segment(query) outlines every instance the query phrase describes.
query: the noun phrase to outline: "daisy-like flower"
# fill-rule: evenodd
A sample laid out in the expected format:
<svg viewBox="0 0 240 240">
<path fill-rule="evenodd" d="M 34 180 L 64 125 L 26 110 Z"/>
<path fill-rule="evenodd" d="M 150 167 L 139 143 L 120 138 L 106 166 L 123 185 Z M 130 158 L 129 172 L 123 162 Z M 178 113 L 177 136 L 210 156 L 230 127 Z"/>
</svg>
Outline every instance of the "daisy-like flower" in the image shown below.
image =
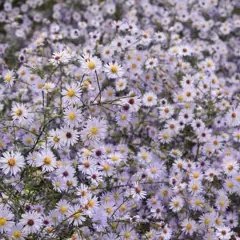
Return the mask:
<svg viewBox="0 0 240 240">
<path fill-rule="evenodd" d="M 68 216 L 69 207 L 70 209 L 70 204 L 65 200 L 61 200 L 57 203 L 56 210 L 59 211 L 60 217 L 62 219 L 66 218 L 67 214 Z"/>
<path fill-rule="evenodd" d="M 133 188 L 131 188 L 131 196 L 137 200 L 145 199 L 147 194 L 145 190 L 144 192 L 142 188 L 136 181 L 133 186 Z"/>
<path fill-rule="evenodd" d="M 147 92 L 149 93 L 145 93 L 143 96 L 143 100 L 142 98 L 143 105 L 148 106 L 146 107 L 151 107 L 156 105 L 157 103 L 157 98 L 156 94 L 152 92 Z"/>
<path fill-rule="evenodd" d="M 111 164 L 119 165 L 123 159 L 123 158 L 122 154 L 118 152 L 114 152 L 114 153 L 109 154 L 108 158 L 108 162 Z"/>
<path fill-rule="evenodd" d="M 12 109 L 12 113 L 11 114 L 14 121 L 18 121 L 20 124 L 24 124 L 25 123 L 30 122 L 32 121 L 31 114 L 29 114 L 28 110 L 24 104 L 20 103 L 16 103 L 13 107 Z"/>
<path fill-rule="evenodd" d="M 158 64 L 158 62 L 157 58 L 149 58 L 145 63 L 146 70 L 147 69 L 151 69 L 155 68 Z"/>
<path fill-rule="evenodd" d="M 124 127 L 128 126 L 130 121 L 131 121 L 131 114 L 130 114 L 127 112 L 123 111 L 119 113 L 116 117 L 116 119 L 118 126 Z"/>
<path fill-rule="evenodd" d="M 57 128 L 56 130 L 54 129 L 53 129 L 50 131 L 49 132 L 48 142 L 50 146 L 56 149 L 59 149 L 62 145 L 62 140 L 60 136 L 60 132 Z"/>
<path fill-rule="evenodd" d="M 98 142 L 106 137 L 107 131 L 107 124 L 106 120 L 99 118 L 93 118 L 88 120 L 84 128 L 81 132 L 81 137 L 83 141 L 89 141 Z"/>
<path fill-rule="evenodd" d="M 11 70 L 6 70 L 8 71 L 4 71 L 2 75 L 5 83 L 9 86 L 13 86 L 13 85 L 15 78 L 15 73 Z"/>
<path fill-rule="evenodd" d="M 41 167 L 42 167 L 43 172 L 49 172 L 53 171 L 56 167 L 56 158 L 52 152 L 52 151 L 48 149 L 44 150 L 46 149 L 43 150 L 37 154 L 36 162 L 36 166 Z"/>
<path fill-rule="evenodd" d="M 159 111 L 160 119 L 167 119 L 173 116 L 174 112 L 174 107 L 170 105 L 167 105 L 159 107 Z"/>
<path fill-rule="evenodd" d="M 217 237 L 221 240 L 229 240 L 233 234 L 233 233 L 229 227 L 223 226 L 222 227 L 218 227 L 216 233 Z"/>
<path fill-rule="evenodd" d="M 80 58 L 81 67 L 83 68 L 83 72 L 86 74 L 95 74 L 95 72 L 99 72 L 101 70 L 102 64 L 101 60 L 99 58 L 95 57 L 88 57 L 84 56 Z"/>
<path fill-rule="evenodd" d="M 160 131 L 159 134 L 159 138 L 160 142 L 166 144 L 164 143 L 169 143 L 171 142 L 173 137 L 173 133 L 167 129 Z"/>
<path fill-rule="evenodd" d="M 240 125 L 240 107 L 239 107 L 234 109 L 232 109 L 227 113 L 226 118 L 227 124 L 232 127 L 235 127 Z"/>
<path fill-rule="evenodd" d="M 65 50 L 61 51 L 53 53 L 53 55 L 51 59 L 49 61 L 52 65 L 56 66 L 61 64 L 61 63 L 65 64 L 69 62 L 70 61 L 70 57 L 69 53 Z"/>
<path fill-rule="evenodd" d="M 63 145 L 66 145 L 68 147 L 72 146 L 78 142 L 79 137 L 79 133 L 78 131 L 73 129 L 73 128 L 68 127 L 64 127 L 63 129 L 62 127 L 60 134 L 62 141 Z"/>
<path fill-rule="evenodd" d="M 127 85 L 127 80 L 124 78 L 120 78 L 118 79 L 117 79 L 115 83 L 116 91 L 119 91 L 117 92 L 122 91 L 125 89 L 126 89 Z"/>
<path fill-rule="evenodd" d="M 201 181 L 197 180 L 194 180 L 190 182 L 188 186 L 188 188 L 191 193 L 191 194 L 195 195 L 196 194 L 200 194 L 202 190 L 202 188 Z"/>
<path fill-rule="evenodd" d="M 44 86 L 43 87 L 43 91 L 46 93 L 52 92 L 54 90 L 55 86 L 55 84 L 51 82 L 45 82 Z"/>
<path fill-rule="evenodd" d="M 215 224 L 214 221 L 215 217 L 213 213 L 206 213 L 204 214 L 200 217 L 199 222 L 201 227 L 206 229 L 210 228 Z"/>
<path fill-rule="evenodd" d="M 75 107 L 68 107 L 68 108 L 64 110 L 64 119 L 67 125 L 71 127 L 75 127 L 79 126 L 79 125 L 82 120 L 82 115 L 80 110 Z"/>
<path fill-rule="evenodd" d="M 64 89 L 61 93 L 63 96 L 63 101 L 66 103 L 72 104 L 76 104 L 80 102 L 81 92 L 82 94 L 81 87 L 79 84 L 75 83 L 70 83 L 72 84 L 67 84 Z"/>
<path fill-rule="evenodd" d="M 106 74 L 107 74 L 108 78 L 116 79 L 117 78 L 121 78 L 124 74 L 124 68 L 119 64 L 115 62 L 110 62 L 112 63 L 108 63 L 104 65 Z"/>
<path fill-rule="evenodd" d="M 234 131 L 232 136 L 233 136 L 234 141 L 238 142 L 239 144 L 240 142 L 240 129 L 238 129 Z"/>
<path fill-rule="evenodd" d="M 182 209 L 184 205 L 184 200 L 179 196 L 175 196 L 177 197 L 173 197 L 170 202 L 170 210 L 171 208 L 173 212 L 178 212 Z"/>
<path fill-rule="evenodd" d="M 9 209 L 1 205 L 0 206 L 0 233 L 9 232 L 10 232 L 12 228 L 14 225 L 14 216 L 10 211 Z"/>
<path fill-rule="evenodd" d="M 181 56 L 187 56 L 191 55 L 193 51 L 191 47 L 188 45 L 183 45 L 178 47 L 179 51 L 178 49 L 178 54 Z"/>
<path fill-rule="evenodd" d="M 124 98 L 120 100 L 121 105 L 123 105 L 123 108 L 125 111 L 136 112 L 138 111 L 142 103 L 141 99 L 139 98 L 141 97 L 135 96 L 136 95 L 132 92 L 129 93 L 129 98 Z"/>
<path fill-rule="evenodd" d="M 74 226 L 78 226 L 80 225 L 84 222 L 86 218 L 83 215 L 83 209 L 79 206 L 81 205 L 73 205 L 75 206 L 71 206 L 68 211 L 67 217 L 69 218 L 68 221 L 71 225 L 71 222 Z"/>
<path fill-rule="evenodd" d="M 19 224 L 17 225 L 12 228 L 11 229 L 11 230 L 8 235 L 9 236 L 11 240 L 24 240 L 25 238 L 25 236 L 23 232 L 22 233 L 22 228 Z"/>
<path fill-rule="evenodd" d="M 223 159 L 222 167 L 225 174 L 229 175 L 227 176 L 232 176 L 232 175 L 237 173 L 239 169 L 239 165 L 238 162 L 230 157 Z"/>
<path fill-rule="evenodd" d="M 5 175 L 10 173 L 12 175 L 16 175 L 24 166 L 25 165 L 23 156 L 19 152 L 15 152 L 11 151 L 12 152 L 7 152 L 3 153 L 3 157 L 0 158 L 0 167 Z"/>
<path fill-rule="evenodd" d="M 195 221 L 191 219 L 186 219 L 182 222 L 181 226 L 182 224 L 182 231 L 185 233 L 190 235 L 191 237 L 196 230 L 197 228 L 197 225 Z"/>
<path fill-rule="evenodd" d="M 215 65 L 212 59 L 211 58 L 207 58 L 206 60 L 205 58 L 204 65 L 205 69 L 210 71 L 214 71 L 215 69 Z"/>
<path fill-rule="evenodd" d="M 23 226 L 23 233 L 28 235 L 30 234 L 39 232 L 39 231 L 43 224 L 42 219 L 42 218 L 41 214 L 33 211 L 26 213 L 22 215 L 20 221 L 20 225 Z"/>
</svg>

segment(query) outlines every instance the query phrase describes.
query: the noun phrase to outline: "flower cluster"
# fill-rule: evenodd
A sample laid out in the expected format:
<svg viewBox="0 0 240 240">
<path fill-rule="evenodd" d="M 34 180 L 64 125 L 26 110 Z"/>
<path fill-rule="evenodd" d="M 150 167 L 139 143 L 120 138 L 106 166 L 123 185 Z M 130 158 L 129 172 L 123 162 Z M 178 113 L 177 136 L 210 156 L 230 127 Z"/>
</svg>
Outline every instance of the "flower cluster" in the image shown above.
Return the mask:
<svg viewBox="0 0 240 240">
<path fill-rule="evenodd" d="M 240 240 L 240 149 L 240 5 L 238 0 L 108 0 L 104 1 L 92 0 L 26 0 L 20 1 L 6 0 L 0 2 L 0 148 L 0 239 L 13 240 L 36 239 L 53 240 L 69 239 L 76 240 L 140 240 L 175 240 L 180 239 L 215 240 Z"/>
</svg>

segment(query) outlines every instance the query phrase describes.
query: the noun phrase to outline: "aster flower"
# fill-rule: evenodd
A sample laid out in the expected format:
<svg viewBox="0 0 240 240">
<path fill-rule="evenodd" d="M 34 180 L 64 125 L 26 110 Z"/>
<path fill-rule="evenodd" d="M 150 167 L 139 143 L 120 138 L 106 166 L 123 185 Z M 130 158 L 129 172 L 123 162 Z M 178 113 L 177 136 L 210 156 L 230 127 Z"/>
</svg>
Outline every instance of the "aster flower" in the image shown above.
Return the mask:
<svg viewBox="0 0 240 240">
<path fill-rule="evenodd" d="M 26 213 L 21 216 L 20 223 L 23 227 L 23 233 L 27 235 L 38 232 L 42 226 L 43 223 L 42 220 L 41 214 L 31 211 L 33 212 Z"/>
<path fill-rule="evenodd" d="M 229 240 L 231 237 L 233 233 L 232 232 L 230 228 L 225 226 L 217 228 L 217 230 L 216 234 L 219 239 L 224 240 Z"/>
<path fill-rule="evenodd" d="M 3 78 L 5 82 L 8 86 L 13 86 L 13 85 L 15 78 L 15 73 L 11 70 L 7 70 L 9 71 L 4 71 L 2 77 L 3 75 Z"/>
<path fill-rule="evenodd" d="M 5 207 L 1 205 L 0 206 L 0 233 L 9 232 L 10 232 L 13 226 L 14 226 L 14 222 L 13 220 L 14 216 L 7 207 Z"/>
<path fill-rule="evenodd" d="M 79 133 L 78 131 L 73 129 L 74 128 L 67 127 L 65 127 L 61 129 L 60 134 L 62 140 L 62 144 L 67 146 L 68 147 L 72 146 L 72 145 L 76 144 L 79 138 Z"/>
<path fill-rule="evenodd" d="M 82 130 L 80 134 L 83 141 L 99 142 L 100 140 L 104 139 L 107 133 L 107 123 L 104 119 L 96 118 L 91 118 L 93 119 L 89 119 L 85 125 L 84 129 Z"/>
<path fill-rule="evenodd" d="M 81 111 L 79 109 L 71 107 L 68 107 L 68 108 L 64 110 L 64 119 L 67 125 L 69 125 L 71 127 L 75 127 L 79 126 L 79 125 L 81 121 Z"/>
<path fill-rule="evenodd" d="M 197 224 L 194 220 L 190 219 L 185 219 L 181 225 L 182 225 L 182 229 L 184 233 L 185 231 L 185 233 L 190 235 L 191 237 L 193 234 L 197 229 Z"/>
<path fill-rule="evenodd" d="M 70 60 L 70 56 L 66 50 L 62 50 L 64 51 L 61 51 L 53 53 L 53 55 L 51 59 L 49 61 L 52 65 L 57 66 L 61 64 L 61 63 L 65 64 L 69 62 Z"/>
<path fill-rule="evenodd" d="M 2 157 L 0 159 L 0 167 L 2 170 L 4 174 L 8 174 L 15 175 L 24 167 L 25 163 L 24 164 L 24 159 L 20 152 L 16 152 L 10 151 L 12 152 L 4 152 Z"/>
<path fill-rule="evenodd" d="M 135 181 L 133 188 L 131 189 L 131 193 L 132 197 L 136 199 L 136 200 L 145 199 L 147 194 L 145 191 L 143 191 L 142 187 L 137 183 Z"/>
<path fill-rule="evenodd" d="M 74 104 L 79 103 L 79 100 L 81 96 L 82 91 L 80 85 L 76 83 L 71 83 L 73 84 L 67 84 L 61 94 L 63 95 L 63 101 L 67 103 Z"/>
<path fill-rule="evenodd" d="M 179 196 L 175 196 L 177 197 L 173 197 L 170 202 L 170 210 L 171 208 L 173 212 L 179 212 L 182 208 L 184 206 L 184 202 L 182 198 Z"/>
<path fill-rule="evenodd" d="M 14 121 L 18 121 L 21 124 L 27 123 L 32 121 L 31 116 L 31 114 L 29 114 L 28 110 L 24 104 L 20 103 L 16 103 L 14 107 L 13 105 L 12 112 L 12 114 L 11 114 Z"/>
<path fill-rule="evenodd" d="M 41 150 L 43 151 L 39 152 L 36 158 L 36 166 L 41 167 L 42 167 L 43 172 L 49 172 L 53 171 L 56 167 L 56 158 L 52 152 L 51 150 L 47 149 L 45 150 Z"/>
<path fill-rule="evenodd" d="M 83 214 L 83 209 L 79 206 L 81 205 L 76 205 L 72 207 L 71 206 L 68 212 L 69 222 L 69 223 L 73 223 L 74 226 L 78 226 L 82 224 L 85 220 L 86 219 Z"/>
<path fill-rule="evenodd" d="M 80 63 L 83 69 L 84 73 L 89 74 L 95 74 L 95 72 L 99 72 L 102 66 L 101 60 L 99 58 L 95 57 L 90 57 L 84 56 L 80 58 Z"/>
<path fill-rule="evenodd" d="M 143 96 L 143 98 L 142 102 L 143 100 L 143 105 L 148 106 L 146 107 L 151 107 L 156 105 L 157 103 L 157 96 L 152 92 L 147 92 L 149 93 L 145 93 Z"/>
<path fill-rule="evenodd" d="M 104 70 L 106 73 L 109 79 L 110 78 L 114 79 L 118 78 L 121 78 L 124 74 L 124 70 L 122 66 L 115 62 L 110 62 L 112 63 L 108 63 L 104 65 Z"/>
</svg>

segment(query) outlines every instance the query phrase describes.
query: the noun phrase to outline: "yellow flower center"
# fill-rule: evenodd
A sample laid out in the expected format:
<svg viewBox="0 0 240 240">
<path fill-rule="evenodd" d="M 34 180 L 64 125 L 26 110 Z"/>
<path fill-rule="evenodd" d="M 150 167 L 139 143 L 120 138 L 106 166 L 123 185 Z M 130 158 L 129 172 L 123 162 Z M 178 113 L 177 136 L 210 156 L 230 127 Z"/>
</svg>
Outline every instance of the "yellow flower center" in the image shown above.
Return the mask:
<svg viewBox="0 0 240 240">
<path fill-rule="evenodd" d="M 56 135 L 53 139 L 54 142 L 56 143 L 60 141 L 60 140 Z"/>
<path fill-rule="evenodd" d="M 93 207 L 95 204 L 94 200 L 89 200 L 88 202 L 88 206 L 91 207 Z"/>
<path fill-rule="evenodd" d="M 131 237 L 131 233 L 130 232 L 126 232 L 124 235 L 125 238 L 130 238 Z"/>
<path fill-rule="evenodd" d="M 69 89 L 67 94 L 70 98 L 71 97 L 75 96 L 75 91 L 73 89 Z"/>
<path fill-rule="evenodd" d="M 195 200 L 195 203 L 198 207 L 201 203 L 201 201 L 199 200 Z"/>
<path fill-rule="evenodd" d="M 168 139 L 169 138 L 169 134 L 168 133 L 164 133 L 163 135 L 163 139 Z"/>
<path fill-rule="evenodd" d="M 7 221 L 6 218 L 2 217 L 1 219 L 0 217 L 0 226 L 4 226 L 5 225 Z"/>
<path fill-rule="evenodd" d="M 111 72 L 113 73 L 117 73 L 118 71 L 118 67 L 116 65 L 112 65 L 111 68 Z"/>
<path fill-rule="evenodd" d="M 17 116 L 21 116 L 22 114 L 22 110 L 21 109 L 17 109 L 15 112 L 15 113 Z"/>
<path fill-rule="evenodd" d="M 217 223 L 215 224 L 219 224 L 218 225 L 222 223 L 221 219 L 219 218 L 217 218 L 215 222 Z"/>
<path fill-rule="evenodd" d="M 56 187 L 60 187 L 61 186 L 60 182 L 56 182 L 55 185 Z"/>
<path fill-rule="evenodd" d="M 181 95 L 177 97 L 178 101 L 183 101 L 183 95 L 182 97 Z"/>
<path fill-rule="evenodd" d="M 236 176 L 236 180 L 239 181 L 240 181 L 240 175 L 238 176 Z"/>
<path fill-rule="evenodd" d="M 120 209 L 122 212 L 126 211 L 127 208 L 126 205 L 122 204 L 124 205 L 121 205 Z"/>
<path fill-rule="evenodd" d="M 15 166 L 16 164 L 16 160 L 12 158 L 8 160 L 8 165 L 11 166 Z"/>
<path fill-rule="evenodd" d="M 198 186 L 194 184 L 192 187 L 193 192 L 194 191 L 197 191 L 198 190 Z"/>
<path fill-rule="evenodd" d="M 39 83 L 37 85 L 38 90 L 39 88 L 40 90 L 43 86 L 43 84 Z"/>
<path fill-rule="evenodd" d="M 32 138 L 28 137 L 26 140 L 27 143 L 31 143 L 32 142 Z"/>
<path fill-rule="evenodd" d="M 44 160 L 44 164 L 46 165 L 50 165 L 51 163 L 51 158 L 49 157 L 45 157 Z"/>
<path fill-rule="evenodd" d="M 210 220 L 209 219 L 205 219 L 204 222 L 205 226 L 206 225 L 210 224 Z"/>
<path fill-rule="evenodd" d="M 69 119 L 73 121 L 74 120 L 76 119 L 76 114 L 74 112 L 70 112 L 72 113 L 69 113 Z"/>
<path fill-rule="evenodd" d="M 196 180 L 199 176 L 199 174 L 198 173 L 194 173 L 193 176 Z"/>
<path fill-rule="evenodd" d="M 150 95 L 147 99 L 148 102 L 151 102 L 153 99 L 152 95 L 151 97 Z"/>
<path fill-rule="evenodd" d="M 151 171 L 151 173 L 155 174 L 157 171 L 157 169 L 156 168 L 152 168 Z"/>
<path fill-rule="evenodd" d="M 22 234 L 21 232 L 16 230 L 17 231 L 14 231 L 13 235 L 15 238 L 19 238 L 23 235 Z"/>
<path fill-rule="evenodd" d="M 228 168 L 229 171 L 232 171 L 233 170 L 233 166 L 231 165 L 229 165 Z"/>
<path fill-rule="evenodd" d="M 225 206 L 225 201 L 223 200 L 222 199 L 219 203 L 219 204 L 221 207 Z"/>
<path fill-rule="evenodd" d="M 10 74 L 6 74 L 5 79 L 7 82 L 10 82 L 12 78 Z"/>
<path fill-rule="evenodd" d="M 67 207 L 66 206 L 62 206 L 60 207 L 60 211 L 62 214 L 66 213 L 67 209 Z"/>
<path fill-rule="evenodd" d="M 138 66 L 136 64 L 132 64 L 132 68 L 134 69 Z"/>
<path fill-rule="evenodd" d="M 174 207 L 178 207 L 179 206 L 179 202 L 178 201 L 174 201 L 173 203 Z"/>
<path fill-rule="evenodd" d="M 186 226 L 187 231 L 188 230 L 191 230 L 192 229 L 192 225 L 188 223 Z"/>
<path fill-rule="evenodd" d="M 126 114 L 122 114 L 121 117 L 122 120 L 126 120 L 127 118 Z"/>
<path fill-rule="evenodd" d="M 92 61 L 90 61 L 87 66 L 88 66 L 89 69 L 93 70 L 96 66 L 94 62 Z"/>
<path fill-rule="evenodd" d="M 98 128 L 94 127 L 93 126 L 90 130 L 91 134 L 93 135 L 97 135 L 98 133 Z"/>
<path fill-rule="evenodd" d="M 104 164 L 103 167 L 105 171 L 109 171 L 110 170 L 110 166 L 108 164 Z"/>
<path fill-rule="evenodd" d="M 78 212 L 73 215 L 74 219 L 78 219 L 81 215 L 81 214 L 82 213 Z"/>
<path fill-rule="evenodd" d="M 118 159 L 119 158 L 115 155 L 114 155 L 111 157 L 112 161 L 117 161 Z"/>
<path fill-rule="evenodd" d="M 113 213 L 112 212 L 112 208 L 108 207 L 107 209 L 106 207 L 106 212 L 109 214 Z"/>
</svg>

